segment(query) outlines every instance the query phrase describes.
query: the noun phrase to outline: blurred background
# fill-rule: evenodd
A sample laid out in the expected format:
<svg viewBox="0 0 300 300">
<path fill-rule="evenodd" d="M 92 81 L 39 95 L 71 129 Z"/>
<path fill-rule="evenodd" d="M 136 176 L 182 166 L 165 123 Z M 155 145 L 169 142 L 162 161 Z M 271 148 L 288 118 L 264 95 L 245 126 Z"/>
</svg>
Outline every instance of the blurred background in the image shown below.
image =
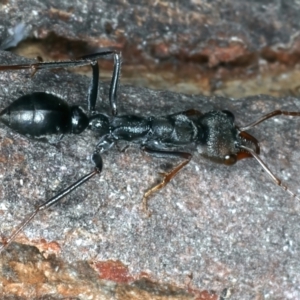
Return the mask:
<svg viewBox="0 0 300 300">
<path fill-rule="evenodd" d="M 275 96 L 294 95 L 298 93 L 300 51 L 299 53 L 300 2 L 295 0 L 287 1 L 272 0 L 266 1 L 213 0 L 165 1 L 130 0 L 98 1 L 37 1 L 0 1 L 0 49 L 14 52 L 22 56 L 33 58 L 41 57 L 45 60 L 55 60 L 72 59 L 87 54 L 96 52 L 101 48 L 113 48 L 123 52 L 122 82 L 157 89 L 170 90 L 182 93 L 210 95 L 214 94 L 236 98 L 263 93 Z M 100 67 L 102 78 L 109 78 L 112 67 L 111 61 L 102 60 Z M 79 72 L 89 72 L 89 68 L 80 68 Z"/>
</svg>

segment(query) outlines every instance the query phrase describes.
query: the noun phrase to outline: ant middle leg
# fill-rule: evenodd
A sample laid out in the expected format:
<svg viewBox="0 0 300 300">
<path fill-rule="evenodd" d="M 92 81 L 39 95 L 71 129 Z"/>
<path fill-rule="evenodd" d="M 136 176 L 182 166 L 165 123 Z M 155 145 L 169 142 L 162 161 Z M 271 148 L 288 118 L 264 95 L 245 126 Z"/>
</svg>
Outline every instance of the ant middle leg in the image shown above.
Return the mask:
<svg viewBox="0 0 300 300">
<path fill-rule="evenodd" d="M 142 208 L 144 212 L 145 212 L 147 216 L 150 216 L 151 214 L 148 209 L 148 200 L 151 195 L 155 192 L 161 189 L 167 185 L 176 175 L 183 167 L 189 163 L 193 155 L 187 152 L 173 151 L 169 151 L 152 149 L 147 147 L 143 147 L 142 150 L 150 154 L 155 155 L 166 157 L 175 157 L 182 158 L 185 160 L 179 164 L 169 172 L 164 172 L 158 173 L 163 176 L 163 178 L 160 183 L 157 184 L 153 187 L 149 189 L 144 193 L 142 203 Z"/>
</svg>

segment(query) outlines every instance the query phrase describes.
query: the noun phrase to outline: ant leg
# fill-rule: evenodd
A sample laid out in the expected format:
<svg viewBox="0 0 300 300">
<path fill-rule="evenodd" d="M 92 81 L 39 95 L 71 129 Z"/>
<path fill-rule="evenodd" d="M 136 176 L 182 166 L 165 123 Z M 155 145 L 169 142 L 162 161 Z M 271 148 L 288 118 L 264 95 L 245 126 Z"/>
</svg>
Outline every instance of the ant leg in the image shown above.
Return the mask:
<svg viewBox="0 0 300 300">
<path fill-rule="evenodd" d="M 97 60 L 93 61 L 91 61 L 90 66 L 91 64 L 92 70 L 92 77 L 88 92 L 88 100 L 87 98 L 88 105 L 88 109 L 89 115 L 92 115 L 95 111 L 95 107 L 97 99 L 98 93 L 99 72 L 99 66 Z"/>
<path fill-rule="evenodd" d="M 150 212 L 148 210 L 148 199 L 150 195 L 166 186 L 171 180 L 183 167 L 189 163 L 192 157 L 191 153 L 184 152 L 172 151 L 156 150 L 145 147 L 141 149 L 148 153 L 155 155 L 163 156 L 168 157 L 177 157 L 184 158 L 185 160 L 179 164 L 169 172 L 165 173 L 165 172 L 159 174 L 163 176 L 163 178 L 161 182 L 146 191 L 143 196 L 142 205 L 144 212 L 149 216 L 150 216 Z"/>
<path fill-rule="evenodd" d="M 99 174 L 101 173 L 103 165 L 102 159 L 100 154 L 95 152 L 92 156 L 92 160 L 95 165 L 95 167 L 93 171 L 87 174 L 82 177 L 77 181 L 53 197 L 37 207 L 35 211 L 22 222 L 18 227 L 3 244 L 0 248 L 0 252 L 10 244 L 16 237 L 19 233 L 21 231 L 26 227 L 39 212 L 47 209 L 58 202 L 67 195 L 69 194 L 83 184 L 93 177 L 94 175 Z"/>
<path fill-rule="evenodd" d="M 288 188 L 288 186 L 283 183 L 282 182 L 279 178 L 274 175 L 274 174 L 267 166 L 262 160 L 258 154 L 252 149 L 248 147 L 241 145 L 239 147 L 247 151 L 251 156 L 257 160 L 257 161 L 269 176 L 275 184 L 279 186 L 284 190 L 289 193 L 292 197 L 298 200 L 300 200 L 300 198 L 293 192 Z"/>
<path fill-rule="evenodd" d="M 0 70 L 13 70 L 30 69 L 34 72 L 41 69 L 51 69 L 69 67 L 77 67 L 87 65 L 94 61 L 95 61 L 105 56 L 108 56 L 116 53 L 116 51 L 114 50 L 103 50 L 96 53 L 90 55 L 86 55 L 74 60 L 61 61 L 43 62 L 39 62 L 28 64 L 5 65 L 0 65 Z"/>
<path fill-rule="evenodd" d="M 117 116 L 117 91 L 119 80 L 121 65 L 121 55 L 117 53 L 114 53 L 114 66 L 112 78 L 110 86 L 109 95 L 110 104 L 113 116 Z M 95 111 L 95 106 L 97 98 L 98 90 L 99 72 L 99 68 L 97 60 L 92 60 L 90 63 L 93 73 L 91 82 L 90 87 L 88 93 L 88 110 L 91 116 Z M 91 59 L 93 55 L 88 56 L 83 57 Z"/>
<path fill-rule="evenodd" d="M 114 56 L 114 68 L 111 82 L 109 94 L 110 105 L 111 107 L 113 117 L 114 116 L 116 116 L 118 112 L 117 111 L 117 91 L 119 80 L 120 73 L 121 67 L 121 54 L 115 53 Z"/>
<path fill-rule="evenodd" d="M 102 153 L 109 150 L 114 144 L 116 142 L 108 135 L 104 135 L 99 141 L 96 146 L 96 150 L 97 152 Z"/>
<path fill-rule="evenodd" d="M 294 112 L 278 110 L 273 111 L 263 116 L 256 121 L 248 125 L 238 129 L 241 131 L 245 131 L 248 130 L 253 127 L 268 119 L 269 119 L 278 115 L 293 116 L 300 116 L 300 112 Z"/>
</svg>

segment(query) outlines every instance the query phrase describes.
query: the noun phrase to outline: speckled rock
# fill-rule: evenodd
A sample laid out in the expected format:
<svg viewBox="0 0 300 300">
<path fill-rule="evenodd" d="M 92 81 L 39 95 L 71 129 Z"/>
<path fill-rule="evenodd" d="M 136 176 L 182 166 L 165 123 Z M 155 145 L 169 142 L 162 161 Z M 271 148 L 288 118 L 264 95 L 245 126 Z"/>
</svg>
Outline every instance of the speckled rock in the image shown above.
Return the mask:
<svg viewBox="0 0 300 300">
<path fill-rule="evenodd" d="M 300 243 L 300 203 L 272 182 L 253 159 L 244 160 L 231 167 L 218 165 L 204 159 L 195 151 L 191 162 L 167 186 L 152 197 L 149 203 L 152 216 L 147 218 L 140 207 L 143 193 L 159 179 L 159 173 L 179 161 L 148 156 L 137 147 L 131 147 L 124 152 L 115 147 L 103 155 L 104 167 L 102 175 L 91 180 L 56 206 L 40 214 L 17 238 L 17 242 L 36 246 L 40 252 L 14 243 L 0 255 L 1 293 L 11 297 L 13 290 L 6 294 L 6 287 L 21 283 L 23 279 L 12 275 L 14 265 L 9 262 L 10 255 L 32 265 L 38 255 L 43 262 L 52 254 L 62 267 L 76 264 L 94 266 L 101 262 L 118 261 L 125 266 L 128 278 L 133 278 L 133 282 L 145 276 L 153 282 L 167 283 L 197 295 L 206 290 L 214 299 L 228 288 L 232 294 L 231 299 L 251 299 L 255 298 L 294 299 L 300 296 Z M 99 137 L 88 131 L 80 135 L 66 135 L 58 145 L 31 140 L 16 133 L 1 124 L 0 131 L 0 233 L 5 237 L 39 204 L 92 169 L 89 158 Z M 156 91 L 120 85 L 119 96 L 119 114 L 161 115 L 193 108 L 206 112 L 212 109 L 227 109 L 235 113 L 237 125 L 242 126 L 275 109 L 300 111 L 300 100 L 290 97 L 277 99 L 266 96 L 258 96 L 233 101 L 227 98 L 210 98 L 199 95 L 190 96 L 164 91 Z M 278 117 L 263 123 L 250 131 L 260 142 L 262 158 L 276 175 L 286 182 L 293 191 L 299 192 L 299 118 Z M 60 95 L 71 103 L 84 104 L 90 79 L 63 71 L 39 71 L 32 79 L 28 71 L 0 72 L 0 104 L 2 109 L 23 94 L 35 91 L 46 91 Z M 108 112 L 108 84 L 101 82 L 99 90 L 100 98 L 97 109 Z M 7 53 L 0 53 L 0 64 L 24 61 Z M 35 297 L 42 297 L 42 290 L 37 289 L 37 281 L 21 286 L 37 293 Z M 102 272 L 95 268 L 100 279 Z M 73 275 L 71 267 L 69 276 Z"/>
</svg>

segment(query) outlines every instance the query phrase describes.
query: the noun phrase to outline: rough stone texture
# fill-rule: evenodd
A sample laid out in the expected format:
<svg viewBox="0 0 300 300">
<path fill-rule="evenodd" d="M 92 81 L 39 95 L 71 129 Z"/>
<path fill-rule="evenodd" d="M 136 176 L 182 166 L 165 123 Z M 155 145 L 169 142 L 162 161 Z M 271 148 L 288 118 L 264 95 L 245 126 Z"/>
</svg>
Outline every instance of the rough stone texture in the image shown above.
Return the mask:
<svg viewBox="0 0 300 300">
<path fill-rule="evenodd" d="M 104 167 L 102 175 L 91 180 L 58 205 L 39 215 L 16 240 L 20 242 L 35 245 L 42 253 L 37 253 L 35 249 L 13 244 L 1 254 L 1 277 L 0 292 L 27 298 L 16 288 L 22 281 L 22 276 L 16 276 L 16 262 L 9 262 L 10 256 L 26 263 L 20 268 L 30 268 L 38 255 L 43 262 L 51 257 L 60 262 L 57 270 L 66 269 L 70 266 L 91 264 L 100 277 L 119 282 L 111 275 L 102 276 L 104 262 L 119 261 L 124 267 L 130 283 L 144 276 L 162 284 L 168 283 L 192 293 L 202 299 L 204 294 L 214 299 L 226 289 L 231 289 L 231 299 L 295 299 L 300 297 L 300 243 L 300 202 L 278 187 L 270 180 L 253 159 L 244 160 L 231 167 L 217 165 L 204 159 L 195 152 L 192 161 L 168 186 L 153 196 L 149 204 L 153 215 L 148 219 L 141 209 L 142 193 L 159 179 L 158 173 L 176 164 L 178 160 L 170 160 L 148 156 L 137 148 L 132 147 L 121 153 L 116 147 L 103 155 Z M 0 125 L 0 197 L 1 235 L 8 236 L 20 221 L 38 204 L 92 169 L 89 159 L 98 138 L 89 132 L 74 136 L 65 136 L 58 146 L 27 139 Z M 300 111 L 300 100 L 290 97 L 278 99 L 265 96 L 259 96 L 233 101 L 227 98 L 192 96 L 120 85 L 119 95 L 119 113 L 149 114 L 158 115 L 194 108 L 205 112 L 214 108 L 227 109 L 235 113 L 237 125 L 248 124 L 263 114 L 276 109 Z M 293 191 L 299 192 L 299 120 L 285 117 L 279 117 L 261 124 L 250 132 L 260 141 L 262 158 L 275 173 L 286 182 Z M 34 91 L 46 91 L 58 94 L 72 103 L 85 103 L 89 79 L 62 71 L 51 72 L 39 71 L 32 79 L 28 71 L 0 72 L 0 101 L 2 109 L 22 94 Z M 101 82 L 99 110 L 107 111 L 108 84 Z M 39 284 L 34 281 L 22 286 L 22 293 L 29 290 L 39 298 L 46 287 L 38 289 Z M 1 64 L 24 61 L 7 53 L 1 53 Z M 55 298 L 71 296 L 58 289 L 58 294 L 53 294 Z M 87 299 L 73 291 L 79 299 Z M 71 267 L 68 276 L 75 276 Z M 142 289 L 136 284 L 136 294 Z M 126 284 L 127 289 L 134 287 Z"/>
<path fill-rule="evenodd" d="M 134 78 L 139 84 L 183 91 L 199 92 L 204 90 L 208 93 L 224 86 L 224 81 L 234 78 L 239 79 L 256 75 L 271 68 L 282 71 L 276 63 L 286 66 L 294 66 L 300 59 L 299 51 L 300 5 L 298 0 L 280 1 L 274 0 L 262 1 L 218 0 L 156 1 L 112 0 L 86 1 L 61 1 L 57 0 L 37 1 L 6 0 L 0 3 L 0 45 L 2 49 L 13 46 L 22 39 L 33 37 L 46 40 L 44 46 L 47 54 L 56 59 L 63 58 L 63 55 L 81 55 L 95 51 L 101 47 L 115 47 L 123 51 L 124 63 L 123 73 Z M 189 81 L 188 89 L 182 81 Z"/>
<path fill-rule="evenodd" d="M 166 1 L 156 1 L 151 4 L 147 1 L 117 1 L 75 1 L 70 2 L 53 0 L 44 2 L 31 0 L 26 2 L 10 0 L 2 4 L 1 16 L 2 38 L 7 45 L 8 39 L 4 36 L 10 36 L 9 29 L 15 28 L 13 32 L 19 32 L 25 35 L 41 38 L 52 32 L 59 36 L 66 37 L 73 40 L 89 41 L 95 45 L 103 46 L 105 39 L 108 46 L 128 47 L 133 50 L 132 54 L 138 51 L 154 58 L 166 58 L 172 56 L 178 57 L 187 53 L 189 57 L 199 59 L 208 60 L 211 65 L 231 61 L 250 52 L 256 51 L 268 46 L 283 48 L 298 39 L 300 26 L 298 21 L 300 16 L 299 3 L 295 0 L 286 2 L 278 1 L 253 1 L 242 2 L 238 0 L 214 1 L 177 1 L 173 3 Z M 231 46 L 235 49 L 234 54 L 229 54 Z M 13 15 L 14 19 L 7 19 L 5 15 Z M 20 24 L 24 24 L 24 29 L 15 27 Z M 220 50 L 212 51 L 212 47 Z"/>
<path fill-rule="evenodd" d="M 67 263 L 61 259 L 51 255 L 46 258 L 35 247 L 18 244 L 13 244 L 10 250 L 3 254 L 1 263 L 4 266 L 0 275 L 1 281 L 3 287 L 1 291 L 1 299 L 99 299 L 139 299 L 152 300 L 171 299 L 190 300 L 195 298 L 192 294 L 188 294 L 185 290 L 177 288 L 167 284 L 161 285 L 153 283 L 145 277 L 134 281 L 128 274 L 127 268 L 119 262 L 110 261 L 106 262 L 90 263 L 86 261 L 80 261 Z M 209 294 L 202 292 L 198 294 L 200 299 L 213 300 L 217 297 Z M 20 298 L 3 298 L 5 295 L 13 295 Z M 96 272 L 94 268 L 103 272 Z"/>
</svg>

